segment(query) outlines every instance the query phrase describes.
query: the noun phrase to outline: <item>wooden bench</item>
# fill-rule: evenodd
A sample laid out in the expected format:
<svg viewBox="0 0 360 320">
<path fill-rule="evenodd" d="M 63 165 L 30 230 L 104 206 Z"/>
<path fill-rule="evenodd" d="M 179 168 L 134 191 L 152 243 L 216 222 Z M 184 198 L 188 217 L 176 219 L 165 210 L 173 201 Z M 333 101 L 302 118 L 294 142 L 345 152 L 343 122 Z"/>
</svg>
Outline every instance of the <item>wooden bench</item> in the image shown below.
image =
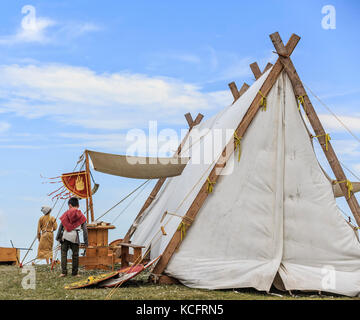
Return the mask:
<svg viewBox="0 0 360 320">
<path fill-rule="evenodd" d="M 10 248 L 0 247 L 0 264 L 5 264 L 18 265 L 20 260 L 20 250 L 16 248 Z"/>
<path fill-rule="evenodd" d="M 142 254 L 142 249 L 146 247 L 138 245 L 137 245 L 130 243 L 118 243 L 117 245 L 112 247 L 112 248 L 116 249 L 120 249 L 121 265 L 121 267 L 128 267 L 130 261 L 129 248 L 133 248 L 134 252 L 132 259 L 131 259 L 134 264 L 137 264 L 141 262 Z"/>
</svg>

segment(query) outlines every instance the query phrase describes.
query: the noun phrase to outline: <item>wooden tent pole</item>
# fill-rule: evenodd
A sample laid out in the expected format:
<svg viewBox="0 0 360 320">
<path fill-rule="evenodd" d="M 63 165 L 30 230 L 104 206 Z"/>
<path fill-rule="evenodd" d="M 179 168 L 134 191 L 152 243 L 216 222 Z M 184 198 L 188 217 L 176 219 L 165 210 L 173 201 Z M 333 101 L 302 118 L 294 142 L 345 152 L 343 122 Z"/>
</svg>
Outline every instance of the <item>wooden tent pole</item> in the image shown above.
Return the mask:
<svg viewBox="0 0 360 320">
<path fill-rule="evenodd" d="M 238 89 L 235 82 L 232 82 L 228 84 L 228 85 L 230 89 L 234 99 L 233 103 L 235 103 L 247 90 L 250 86 L 246 83 L 244 82 L 242 86 L 239 91 Z"/>
<path fill-rule="evenodd" d="M 91 222 L 95 221 L 94 220 L 94 217 L 93 202 L 91 190 L 91 181 L 89 181 L 90 191 L 90 195 L 88 199 L 88 203 L 90 208 L 91 218 Z M 85 150 L 86 167 L 86 171 L 89 178 L 90 180 L 90 176 L 89 159 L 89 155 L 87 150 Z"/>
<path fill-rule="evenodd" d="M 150 205 L 155 198 L 157 194 L 166 180 L 166 178 L 160 178 L 157 182 L 143 206 L 140 210 L 134 221 L 136 223 L 141 217 L 143 213 Z M 203 115 L 199 113 L 195 119 L 196 120 L 193 120 L 190 113 L 186 113 L 185 117 L 189 125 L 189 129 L 186 135 L 182 141 L 174 155 L 179 155 L 181 151 L 183 145 L 187 139 L 188 136 L 193 127 L 199 124 L 203 118 L 204 117 Z M 134 232 L 135 232 L 136 228 L 134 225 L 131 225 L 123 240 L 123 242 L 129 242 L 130 239 Z"/>
<path fill-rule="evenodd" d="M 255 63 L 250 64 L 250 69 L 251 69 L 256 80 L 260 78 L 262 74 L 262 73 L 257 63 L 258 62 L 253 62 Z"/>
<path fill-rule="evenodd" d="M 153 271 L 154 274 L 160 274 L 164 271 L 174 252 L 180 246 L 182 237 L 181 235 L 182 230 L 178 229 L 173 236 L 155 267 Z M 257 113 L 260 107 L 260 101 L 262 97 L 258 92 L 239 125 L 235 131 L 238 137 L 243 137 L 247 129 Z M 189 228 L 191 226 L 208 195 L 207 188 L 209 183 L 205 182 L 184 217 L 185 218 Z M 234 141 L 232 139 L 222 152 L 222 154 L 208 177 L 211 182 L 216 182 L 226 162 L 234 151 L 235 147 Z M 260 89 L 263 95 L 267 96 L 270 91 L 283 70 L 283 65 L 278 59 L 265 81 Z M 292 53 L 300 39 L 297 35 L 293 34 L 289 40 L 286 46 L 289 55 Z"/>
<path fill-rule="evenodd" d="M 86 199 L 86 213 L 87 223 L 89 223 L 89 201 L 87 197 Z"/>
<path fill-rule="evenodd" d="M 297 72 L 281 39 L 279 33 L 273 33 L 270 37 L 279 56 L 279 58 L 285 69 L 291 81 L 295 94 L 298 98 L 302 96 L 303 106 L 304 110 L 315 133 L 319 141 L 332 170 L 338 182 L 347 181 L 347 178 L 344 172 L 333 148 L 331 144 L 327 139 L 325 131 L 309 98 Z M 360 207 L 355 195 L 351 192 L 349 198 L 346 183 L 343 182 L 339 184 L 346 200 L 350 208 L 358 226 L 360 226 Z"/>
</svg>

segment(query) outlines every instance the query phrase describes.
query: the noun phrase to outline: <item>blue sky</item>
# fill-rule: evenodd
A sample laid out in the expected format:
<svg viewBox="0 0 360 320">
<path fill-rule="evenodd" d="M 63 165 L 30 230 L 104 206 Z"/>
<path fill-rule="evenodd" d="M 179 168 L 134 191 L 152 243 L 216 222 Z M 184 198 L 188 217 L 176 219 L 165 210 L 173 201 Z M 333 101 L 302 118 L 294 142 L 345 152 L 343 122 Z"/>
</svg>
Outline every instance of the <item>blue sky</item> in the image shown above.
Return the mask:
<svg viewBox="0 0 360 320">
<path fill-rule="evenodd" d="M 240 87 L 244 81 L 252 85 L 254 80 L 248 65 L 257 60 L 262 70 L 267 62 L 276 60 L 269 35 L 278 30 L 285 43 L 293 32 L 303 37 L 292 57 L 301 78 L 356 134 L 360 136 L 360 111 L 359 107 L 360 81 L 357 73 L 360 68 L 358 38 L 360 7 L 360 1 L 275 1 L 140 1 L 134 2 L 113 0 L 95 1 L 13 1 L 2 1 L 0 13 L 0 179 L 0 246 L 9 246 L 12 239 L 16 246 L 28 246 L 34 238 L 41 205 L 51 203 L 46 194 L 54 189 L 50 184 L 43 184 L 40 175 L 53 177 L 72 170 L 80 154 L 87 148 L 105 152 L 122 153 L 126 150 L 126 132 L 133 128 L 147 129 L 149 120 L 157 120 L 159 129 L 171 128 L 179 132 L 187 126 L 183 114 L 190 111 L 195 116 L 199 111 L 208 118 L 233 101 L 227 84 L 234 80 Z M 313 97 L 313 102 L 340 158 L 351 169 L 360 176 L 359 143 L 346 133 Z M 101 187 L 94 198 L 97 217 L 142 182 L 95 173 L 95 178 Z M 125 233 L 154 183 L 153 181 L 116 222 L 117 229 L 110 234 L 111 239 L 119 238 Z M 336 8 L 336 29 L 326 30 L 322 28 L 322 6 L 331 4 Z M 36 9 L 36 24 L 24 29 L 22 22 L 29 12 L 21 13 L 26 4 Z M 107 221 L 112 221 L 127 203 L 108 215 Z M 340 201 L 342 208 L 347 210 L 346 205 Z"/>
</svg>

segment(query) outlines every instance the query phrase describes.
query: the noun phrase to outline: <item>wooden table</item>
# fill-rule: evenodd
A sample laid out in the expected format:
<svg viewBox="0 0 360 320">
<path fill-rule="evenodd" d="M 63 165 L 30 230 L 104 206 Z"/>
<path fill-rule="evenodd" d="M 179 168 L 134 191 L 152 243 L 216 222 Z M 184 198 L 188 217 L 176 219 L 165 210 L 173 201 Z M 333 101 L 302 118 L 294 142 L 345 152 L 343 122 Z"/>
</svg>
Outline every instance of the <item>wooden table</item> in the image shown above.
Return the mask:
<svg viewBox="0 0 360 320">
<path fill-rule="evenodd" d="M 82 257 L 79 257 L 79 264 L 84 265 L 86 270 L 97 269 L 103 269 L 107 270 L 114 267 L 115 260 L 114 256 L 109 248 L 108 239 L 108 231 L 116 227 L 112 225 L 87 225 L 88 233 L 88 246 L 86 250 L 86 256 Z"/>
</svg>

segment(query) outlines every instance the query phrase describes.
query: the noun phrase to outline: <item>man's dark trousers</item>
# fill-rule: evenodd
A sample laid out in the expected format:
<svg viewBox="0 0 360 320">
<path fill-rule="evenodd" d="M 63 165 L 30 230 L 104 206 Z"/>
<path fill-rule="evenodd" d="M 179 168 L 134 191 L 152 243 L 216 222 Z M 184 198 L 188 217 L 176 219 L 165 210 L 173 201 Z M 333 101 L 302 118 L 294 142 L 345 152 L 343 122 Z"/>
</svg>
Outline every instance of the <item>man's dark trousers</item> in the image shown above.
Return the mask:
<svg viewBox="0 0 360 320">
<path fill-rule="evenodd" d="M 72 275 L 77 275 L 78 273 L 79 259 L 79 244 L 70 242 L 70 241 L 64 239 L 61 245 L 61 262 L 62 274 L 67 274 L 67 253 L 69 249 L 69 247 L 72 251 Z"/>
</svg>

